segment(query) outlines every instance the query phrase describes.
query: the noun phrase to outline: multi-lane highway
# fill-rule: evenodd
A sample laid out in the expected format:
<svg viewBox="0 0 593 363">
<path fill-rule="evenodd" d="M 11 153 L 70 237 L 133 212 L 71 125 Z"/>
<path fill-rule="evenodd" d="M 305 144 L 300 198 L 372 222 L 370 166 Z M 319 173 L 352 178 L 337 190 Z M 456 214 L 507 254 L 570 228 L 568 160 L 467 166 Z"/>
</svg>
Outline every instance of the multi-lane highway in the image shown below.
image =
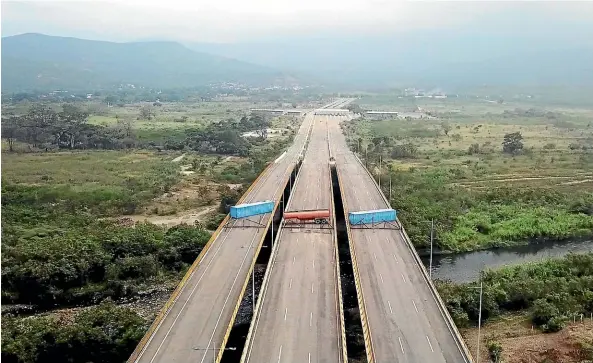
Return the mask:
<svg viewBox="0 0 593 363">
<path fill-rule="evenodd" d="M 231 326 L 254 263 L 254 259 L 262 245 L 265 228 L 224 228 L 204 250 L 178 290 L 178 294 L 156 321 L 130 358 L 129 362 L 163 363 L 186 362 L 199 363 L 212 362 L 215 355 L 219 354 L 225 337 Z M 282 193 L 290 174 L 303 150 L 313 119 L 313 115 L 307 115 L 304 120 L 292 145 L 284 156 L 278 159 L 266 169 L 242 199 L 245 203 L 268 200 L 278 201 Z M 259 216 L 258 222 L 267 226 L 270 221 L 270 214 Z"/>
<path fill-rule="evenodd" d="M 260 295 L 242 358 L 243 362 L 340 362 L 344 360 L 344 341 L 334 225 L 330 229 L 284 227 L 278 235 Z M 469 362 L 469 354 L 461 342 L 455 339 L 456 330 L 447 319 L 401 229 L 350 229 L 350 233 L 358 292 L 363 299 L 363 313 L 369 358 L 374 362 Z M 254 259 L 262 245 L 266 228 L 222 228 L 215 234 L 131 357 L 129 362 L 210 362 L 219 359 L 253 266 Z M 305 157 L 286 210 L 331 209 L 333 222 L 333 202 L 328 161 L 334 155 L 340 178 L 345 212 L 388 208 L 388 204 L 361 163 L 349 150 L 338 123 L 348 117 L 319 115 L 311 112 L 305 118 L 291 148 L 266 169 L 240 201 L 245 203 L 268 200 L 278 201 L 291 172 L 300 158 Z M 338 99 L 324 108 L 343 108 L 350 100 Z M 266 227 L 271 221 L 270 214 L 257 217 L 259 222 Z"/>
<path fill-rule="evenodd" d="M 344 345 L 342 329 L 341 303 L 338 284 L 336 244 L 334 226 L 309 225 L 305 227 L 291 227 L 287 224 L 282 229 L 275 247 L 251 328 L 247 344 L 243 352 L 242 362 L 309 362 L 343 362 Z M 333 210 L 327 131 L 327 116 L 315 116 L 311 137 L 295 186 L 286 211 L 321 210 Z"/>
<path fill-rule="evenodd" d="M 391 229 L 351 229 L 351 243 L 354 249 L 360 278 L 360 288 L 364 301 L 369 332 L 371 360 L 381 363 L 403 362 L 412 363 L 452 363 L 469 362 L 468 354 L 463 346 L 454 337 L 454 328 L 447 323 L 413 253 L 406 243 L 401 230 Z M 389 208 L 382 195 L 367 172 L 347 146 L 338 124 L 344 117 L 333 117 L 329 124 L 331 143 L 339 174 L 346 212 L 382 209 Z"/>
</svg>

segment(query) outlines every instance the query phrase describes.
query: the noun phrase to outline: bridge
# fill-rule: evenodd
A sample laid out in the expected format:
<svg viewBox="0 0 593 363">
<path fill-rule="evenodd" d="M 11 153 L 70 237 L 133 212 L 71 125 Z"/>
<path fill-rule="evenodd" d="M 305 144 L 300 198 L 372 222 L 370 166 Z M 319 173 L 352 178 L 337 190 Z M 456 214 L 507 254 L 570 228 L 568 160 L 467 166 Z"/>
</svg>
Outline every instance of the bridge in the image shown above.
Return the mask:
<svg viewBox="0 0 593 363">
<path fill-rule="evenodd" d="M 184 277 L 127 362 L 219 362 L 267 231 L 279 209 L 282 194 L 287 184 L 292 185 L 292 176 L 299 165 L 297 178 L 285 211 L 330 210 L 328 222 L 317 225 L 282 220 L 276 237 L 241 360 L 247 362 L 346 362 L 346 353 L 333 199 L 329 158 L 334 158 L 346 217 L 351 212 L 390 208 L 389 203 L 359 159 L 348 148 L 338 122 L 351 118 L 351 114 L 336 114 L 329 111 L 347 105 L 351 99 L 339 99 L 319 109 L 307 113 L 291 147 L 265 169 L 240 200 L 239 204 L 273 200 L 273 211 L 251 217 L 252 226 L 237 225 L 228 215 Z M 471 357 L 402 226 L 383 228 L 356 228 L 347 224 L 355 280 L 368 362 L 471 362 Z"/>
</svg>

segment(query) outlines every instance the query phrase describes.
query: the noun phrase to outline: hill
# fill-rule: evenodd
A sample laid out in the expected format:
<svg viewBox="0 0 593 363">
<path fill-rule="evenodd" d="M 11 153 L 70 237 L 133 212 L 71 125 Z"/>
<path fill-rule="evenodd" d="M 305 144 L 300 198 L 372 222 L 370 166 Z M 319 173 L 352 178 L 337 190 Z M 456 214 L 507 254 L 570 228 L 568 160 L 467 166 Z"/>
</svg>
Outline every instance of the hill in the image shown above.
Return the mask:
<svg viewBox="0 0 593 363">
<path fill-rule="evenodd" d="M 50 36 L 39 34 L 24 34 L 2 38 L 2 91 L 13 91 L 39 89 L 108 89 L 123 84 L 133 84 L 137 86 L 169 88 L 202 86 L 209 83 L 228 82 L 241 82 L 255 84 L 268 84 L 272 82 L 282 80 L 284 76 L 271 68 L 256 65 L 224 57 L 191 50 L 176 42 L 153 42 L 119 43 Z"/>
</svg>

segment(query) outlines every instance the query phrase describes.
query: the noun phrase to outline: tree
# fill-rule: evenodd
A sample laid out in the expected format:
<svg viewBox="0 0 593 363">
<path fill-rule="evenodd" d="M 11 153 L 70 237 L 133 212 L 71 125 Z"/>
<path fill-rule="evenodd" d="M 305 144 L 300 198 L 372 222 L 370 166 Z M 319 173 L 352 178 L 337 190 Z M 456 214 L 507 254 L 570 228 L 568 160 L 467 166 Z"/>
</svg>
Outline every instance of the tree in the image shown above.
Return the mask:
<svg viewBox="0 0 593 363">
<path fill-rule="evenodd" d="M 25 130 L 25 137 L 26 141 L 36 147 L 40 145 L 47 134 L 51 126 L 56 124 L 58 117 L 57 113 L 53 109 L 46 105 L 42 104 L 37 104 L 32 106 L 28 113 L 24 116 L 23 123 Z"/>
<path fill-rule="evenodd" d="M 55 143 L 59 146 L 64 145 L 70 149 L 74 149 L 76 145 L 84 135 L 84 132 L 89 130 L 87 123 L 89 114 L 86 112 L 73 105 L 65 104 L 64 103 L 62 112 L 58 114 L 58 121 L 53 128 L 54 129 L 53 133 L 55 138 Z"/>
<path fill-rule="evenodd" d="M 449 123 L 445 121 L 441 123 L 441 127 L 445 135 L 448 136 L 448 134 L 452 129 L 452 128 Z"/>
<path fill-rule="evenodd" d="M 520 132 L 511 133 L 505 134 L 504 139 L 502 144 L 503 146 L 503 152 L 513 154 L 517 154 L 522 150 L 524 146 L 522 142 L 523 138 Z"/>
<path fill-rule="evenodd" d="M 10 153 L 14 151 L 14 143 L 19 136 L 22 131 L 22 127 L 23 121 L 21 117 L 10 115 L 6 120 L 2 122 L 2 137 L 6 139 L 8 143 Z"/>
<path fill-rule="evenodd" d="M 480 152 L 480 148 L 479 144 L 476 143 L 471 145 L 470 146 L 468 149 L 468 155 L 479 154 Z"/>
<path fill-rule="evenodd" d="M 259 115 L 255 115 L 257 116 L 252 116 L 251 115 L 250 120 L 252 124 L 255 129 L 256 134 L 258 135 L 260 139 L 264 140 L 267 138 L 268 134 L 268 127 L 272 125 L 271 124 L 267 119 Z"/>
<path fill-rule="evenodd" d="M 139 115 L 139 119 L 146 120 L 151 120 L 155 115 L 153 108 L 149 105 L 144 105 L 140 108 Z"/>
</svg>

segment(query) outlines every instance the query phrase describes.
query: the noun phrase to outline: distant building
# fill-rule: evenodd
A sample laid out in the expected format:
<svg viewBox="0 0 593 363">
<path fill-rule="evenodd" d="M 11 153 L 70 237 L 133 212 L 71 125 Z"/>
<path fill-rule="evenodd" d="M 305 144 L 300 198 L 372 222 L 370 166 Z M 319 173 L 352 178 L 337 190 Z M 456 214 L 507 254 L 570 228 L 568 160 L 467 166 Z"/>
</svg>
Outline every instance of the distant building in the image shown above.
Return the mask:
<svg viewBox="0 0 593 363">
<path fill-rule="evenodd" d="M 400 112 L 394 111 L 365 111 L 365 116 L 371 119 L 376 120 L 380 120 L 397 118 L 399 113 Z"/>
</svg>

